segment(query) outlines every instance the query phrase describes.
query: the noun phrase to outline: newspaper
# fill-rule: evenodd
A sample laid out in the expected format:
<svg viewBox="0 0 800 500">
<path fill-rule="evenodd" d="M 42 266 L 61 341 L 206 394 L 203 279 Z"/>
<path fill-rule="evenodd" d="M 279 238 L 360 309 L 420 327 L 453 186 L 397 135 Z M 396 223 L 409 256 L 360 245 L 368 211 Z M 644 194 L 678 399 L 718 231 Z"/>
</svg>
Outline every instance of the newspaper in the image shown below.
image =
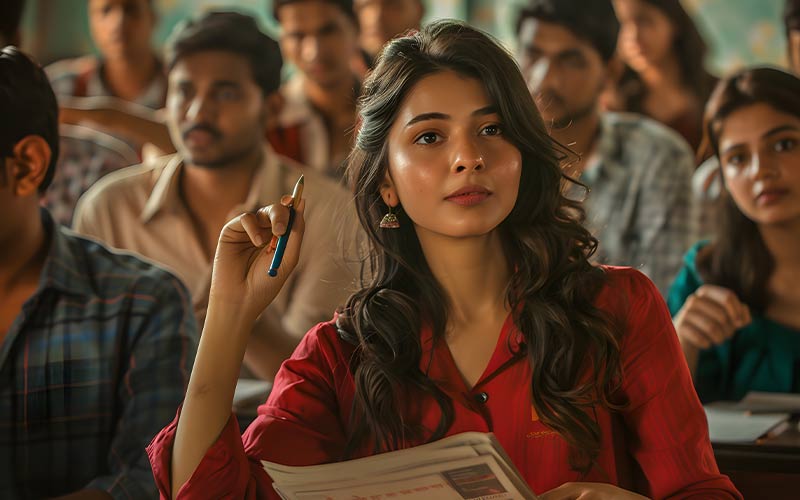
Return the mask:
<svg viewBox="0 0 800 500">
<path fill-rule="evenodd" d="M 416 447 L 343 462 L 301 467 L 294 467 L 263 461 L 262 465 L 273 481 L 273 487 L 284 500 L 385 500 L 400 499 L 409 500 L 438 499 L 535 500 L 535 496 L 493 434 L 468 432 Z"/>
</svg>

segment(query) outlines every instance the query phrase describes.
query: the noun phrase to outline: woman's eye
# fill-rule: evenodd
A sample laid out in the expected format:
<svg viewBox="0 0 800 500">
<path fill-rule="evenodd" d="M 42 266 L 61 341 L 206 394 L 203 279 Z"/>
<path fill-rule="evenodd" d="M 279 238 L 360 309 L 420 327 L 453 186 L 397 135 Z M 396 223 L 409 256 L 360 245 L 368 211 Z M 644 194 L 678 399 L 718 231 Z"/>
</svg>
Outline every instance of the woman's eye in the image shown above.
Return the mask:
<svg viewBox="0 0 800 500">
<path fill-rule="evenodd" d="M 741 166 L 744 162 L 746 157 L 742 154 L 735 154 L 730 156 L 729 156 L 726 162 L 727 164 L 735 166 Z"/>
<path fill-rule="evenodd" d="M 777 141 L 774 146 L 775 151 L 780 152 L 790 151 L 796 147 L 797 143 L 794 139 L 790 138 L 785 138 Z"/>
<path fill-rule="evenodd" d="M 499 135 L 502 133 L 502 128 L 498 125 L 489 125 L 485 127 L 481 130 L 482 135 L 486 135 L 490 136 Z"/>
<path fill-rule="evenodd" d="M 416 139 L 415 144 L 432 144 L 437 142 L 438 136 L 436 133 L 428 132 L 421 135 Z"/>
</svg>

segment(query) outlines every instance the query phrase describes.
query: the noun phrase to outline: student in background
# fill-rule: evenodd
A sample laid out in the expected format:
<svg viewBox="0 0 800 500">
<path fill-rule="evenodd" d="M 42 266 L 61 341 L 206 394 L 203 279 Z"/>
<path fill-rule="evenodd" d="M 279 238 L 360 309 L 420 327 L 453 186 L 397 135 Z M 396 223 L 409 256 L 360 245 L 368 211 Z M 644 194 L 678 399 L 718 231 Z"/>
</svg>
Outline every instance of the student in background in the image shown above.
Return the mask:
<svg viewBox="0 0 800 500">
<path fill-rule="evenodd" d="M 70 226 L 74 209 L 78 199 L 98 178 L 110 172 L 137 162 L 136 154 L 128 145 L 113 137 L 84 127 L 62 124 L 59 128 L 59 151 L 54 176 L 42 197 L 42 205 L 47 208 L 51 216 L 57 223 Z M 24 0 L 9 0 L 0 3 L 0 47 L 10 44 L 21 45 L 20 24 L 25 5 Z"/>
<path fill-rule="evenodd" d="M 412 29 L 419 30 L 425 12 L 425 8 L 422 0 L 354 0 L 354 7 L 358 17 L 360 28 L 360 45 L 374 59 L 379 54 L 386 42 Z"/>
<path fill-rule="evenodd" d="M 693 21 L 681 4 L 680 0 L 614 0 L 614 6 L 621 26 L 617 53 L 628 67 L 617 84 L 622 110 L 642 113 L 655 119 L 679 132 L 696 151 L 702 136 L 701 126 L 703 106 L 715 83 L 715 78 L 705 70 L 704 64 L 707 48 Z"/>
<path fill-rule="evenodd" d="M 749 391 L 800 392 L 800 264 L 800 131 L 800 78 L 777 69 L 755 68 L 742 71 L 720 82 L 711 97 L 705 111 L 706 138 L 719 162 L 723 185 L 719 202 L 717 228 L 713 241 L 699 243 L 687 253 L 683 267 L 672 287 L 668 300 L 678 335 L 701 400 L 740 399 Z"/>
<path fill-rule="evenodd" d="M 234 215 L 255 209 L 290 189 L 306 169 L 306 196 L 309 201 L 308 221 L 314 221 L 300 265 L 282 294 L 260 318 L 247 351 L 246 364 L 250 374 L 269 381 L 309 328 L 326 318 L 345 297 L 354 278 L 335 243 L 342 225 L 347 228 L 348 213 L 344 209 L 348 197 L 345 189 L 332 180 L 276 154 L 265 142 L 265 130 L 278 96 L 282 61 L 278 44 L 260 31 L 253 17 L 231 12 L 210 12 L 179 25 L 168 42 L 165 59 L 170 73 L 166 114 L 170 133 L 179 153 L 159 158 L 106 176 L 83 195 L 75 212 L 75 230 L 118 248 L 135 251 L 171 269 L 189 286 L 199 324 L 204 322 L 208 303 L 212 261 L 221 229 Z"/>
<path fill-rule="evenodd" d="M 0 464 L 0 498 L 39 498 L 63 495 L 73 499 L 104 498 L 149 498 L 155 495 L 155 486 L 143 447 L 170 418 L 183 397 L 197 346 L 197 328 L 186 288 L 174 276 L 131 255 L 115 253 L 93 241 L 78 236 L 55 223 L 47 210 L 39 207 L 39 199 L 53 177 L 59 150 L 56 100 L 43 69 L 12 46 L 0 51 L 0 155 L 3 164 L 0 173 L 0 312 Z"/>
<path fill-rule="evenodd" d="M 717 227 L 714 221 L 718 205 L 716 201 L 720 194 L 722 189 L 719 175 L 720 171 L 718 159 L 708 149 L 708 145 L 701 145 L 699 157 L 705 160 L 697 169 L 693 177 L 692 184 L 693 196 L 697 199 L 699 207 L 698 216 L 699 235 L 703 238 L 712 238 Z M 786 31 L 787 52 L 789 64 L 789 70 L 796 75 L 800 75 L 800 0 L 786 0 L 783 19 Z"/>
<path fill-rule="evenodd" d="M 588 194 L 581 186 L 572 185 L 569 195 L 575 199 L 586 198 L 587 224 L 601 243 L 595 261 L 605 264 L 633 266 L 640 269 L 652 279 L 664 295 L 680 267 L 683 254 L 696 240 L 694 206 L 690 185 L 695 159 L 686 143 L 678 134 L 653 120 L 637 114 L 604 112 L 599 109 L 599 99 L 609 79 L 609 65 L 617 43 L 618 23 L 610 0 L 532 0 L 520 13 L 516 23 L 521 69 L 539 109 L 554 138 L 581 156 L 567 165 L 565 173 L 577 178 L 591 190 Z"/>
<path fill-rule="evenodd" d="M 280 25 L 280 44 L 282 53 L 297 70 L 293 77 L 282 86 L 280 94 L 283 100 L 281 112 L 277 120 L 277 126 L 270 131 L 269 139 L 278 152 L 336 180 L 342 179 L 343 165 L 352 145 L 356 100 L 360 90 L 360 82 L 352 68 L 352 61 L 360 52 L 358 41 L 358 24 L 352 0 L 274 0 L 273 15 Z"/>
<path fill-rule="evenodd" d="M 596 267 L 588 261 L 598 242 L 580 225 L 581 204 L 562 196 L 561 150 L 548 135 L 514 60 L 491 37 L 453 20 L 430 23 L 417 34 L 390 41 L 364 87 L 358 137 L 347 167 L 361 224 L 369 236 L 373 272 L 366 286 L 351 296 L 334 320 L 316 326 L 282 367 L 268 401 L 259 408 L 259 416 L 242 438 L 229 412 L 233 386 L 253 319 L 278 293 L 285 277 L 267 278 L 262 271 L 272 254 L 258 244 L 284 232 L 289 210 L 276 204 L 234 219 L 223 230 L 215 261 L 212 300 L 185 403 L 175 421 L 148 446 L 154 473 L 163 497 L 278 498 L 259 459 L 291 465 L 319 464 L 413 446 L 465 431 L 494 432 L 529 485 L 545 500 L 585 498 L 741 498 L 728 479 L 718 473 L 708 436 L 706 423 L 663 300 L 651 282 L 636 270 Z M 300 203 L 284 263 L 290 271 L 313 224 Z"/>
<path fill-rule="evenodd" d="M 166 95 L 166 77 L 162 64 L 151 45 L 151 38 L 157 19 L 153 0 L 87 0 L 89 23 L 93 40 L 100 53 L 100 57 L 90 56 L 56 62 L 46 68 L 55 92 L 62 104 L 69 103 L 69 97 L 113 96 L 126 101 L 157 110 L 164 106 Z"/>
<path fill-rule="evenodd" d="M 800 0 L 786 0 L 784 11 L 784 23 L 786 31 L 787 45 L 787 52 L 790 68 L 796 74 L 800 75 Z"/>
</svg>

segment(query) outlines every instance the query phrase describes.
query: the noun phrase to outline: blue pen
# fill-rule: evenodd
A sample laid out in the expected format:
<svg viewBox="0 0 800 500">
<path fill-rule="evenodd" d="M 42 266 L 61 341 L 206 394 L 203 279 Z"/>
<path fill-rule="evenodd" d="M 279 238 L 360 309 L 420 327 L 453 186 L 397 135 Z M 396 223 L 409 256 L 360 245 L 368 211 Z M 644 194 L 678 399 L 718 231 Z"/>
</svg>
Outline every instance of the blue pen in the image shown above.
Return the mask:
<svg viewBox="0 0 800 500">
<path fill-rule="evenodd" d="M 293 188 L 292 199 L 289 205 L 289 218 L 285 232 L 278 239 L 275 251 L 268 273 L 269 276 L 276 277 L 278 273 L 278 269 L 282 261 L 285 250 L 295 217 L 295 205 L 300 202 L 304 185 L 304 177 L 302 174 Z"/>
</svg>

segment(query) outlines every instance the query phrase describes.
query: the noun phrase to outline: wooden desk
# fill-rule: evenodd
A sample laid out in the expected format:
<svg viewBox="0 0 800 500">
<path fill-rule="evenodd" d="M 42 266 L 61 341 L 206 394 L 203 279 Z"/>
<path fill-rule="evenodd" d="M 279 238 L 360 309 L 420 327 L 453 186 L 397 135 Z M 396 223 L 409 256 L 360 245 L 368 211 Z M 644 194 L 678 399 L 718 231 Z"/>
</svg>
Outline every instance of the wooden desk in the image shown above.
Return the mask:
<svg viewBox="0 0 800 500">
<path fill-rule="evenodd" d="M 728 475 L 746 499 L 800 499 L 800 423 L 796 417 L 787 429 L 780 434 L 763 439 L 754 444 L 712 444 L 718 465 L 722 473 Z"/>
</svg>

